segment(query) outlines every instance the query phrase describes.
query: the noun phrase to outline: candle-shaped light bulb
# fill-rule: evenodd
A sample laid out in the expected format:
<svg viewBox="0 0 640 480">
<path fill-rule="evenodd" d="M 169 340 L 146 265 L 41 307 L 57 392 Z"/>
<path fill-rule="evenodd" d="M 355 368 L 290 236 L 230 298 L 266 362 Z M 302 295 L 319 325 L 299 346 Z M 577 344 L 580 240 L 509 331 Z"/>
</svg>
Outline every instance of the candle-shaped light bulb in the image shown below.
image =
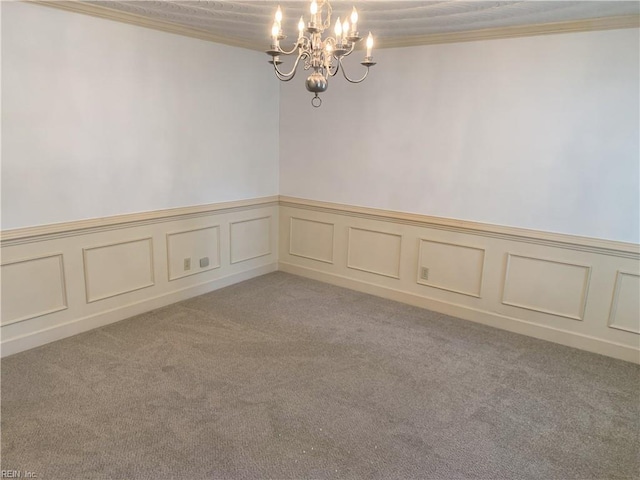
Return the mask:
<svg viewBox="0 0 640 480">
<path fill-rule="evenodd" d="M 316 18 L 318 10 L 318 5 L 316 1 L 317 0 L 313 0 L 311 3 L 310 7 L 311 19 L 311 23 L 314 27 L 316 23 Z"/>
<path fill-rule="evenodd" d="M 339 16 L 336 22 L 334 30 L 336 37 L 337 44 L 338 43 L 342 43 L 342 38 L 341 40 L 342 34 L 342 27 Z"/>
<path fill-rule="evenodd" d="M 366 55 L 367 57 L 371 57 L 373 44 L 373 38 L 371 33 L 370 31 L 366 42 L 367 51 Z"/>
<path fill-rule="evenodd" d="M 299 38 L 302 38 L 305 25 L 303 17 L 301 15 L 298 25 L 299 34 Z"/>
<path fill-rule="evenodd" d="M 349 29 L 349 22 L 346 20 L 345 20 L 342 27 L 343 33 L 345 40 L 345 42 L 347 42 L 346 38 L 348 37 Z"/>
<path fill-rule="evenodd" d="M 281 8 L 282 7 L 278 6 L 275 16 L 275 19 L 278 24 L 281 25 L 282 20 L 283 16 L 282 13 Z"/>
<path fill-rule="evenodd" d="M 355 7 L 353 7 L 353 8 L 350 19 L 351 19 L 351 22 L 352 32 L 356 33 L 355 32 L 357 31 L 357 27 L 358 15 L 357 11 Z"/>
<path fill-rule="evenodd" d="M 332 46 L 330 43 L 327 43 L 325 48 L 328 55 L 331 55 L 333 47 Z"/>
</svg>

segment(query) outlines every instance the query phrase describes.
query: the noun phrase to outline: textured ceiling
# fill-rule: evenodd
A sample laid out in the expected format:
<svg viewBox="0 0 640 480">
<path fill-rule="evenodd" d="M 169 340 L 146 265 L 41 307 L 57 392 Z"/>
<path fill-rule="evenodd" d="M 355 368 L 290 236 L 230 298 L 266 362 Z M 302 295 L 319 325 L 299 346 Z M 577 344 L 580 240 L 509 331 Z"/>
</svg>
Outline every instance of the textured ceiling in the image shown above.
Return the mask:
<svg viewBox="0 0 640 480">
<path fill-rule="evenodd" d="M 333 0 L 333 18 L 347 15 L 355 4 L 360 13 L 359 28 L 361 34 L 372 30 L 380 46 L 412 43 L 408 39 L 427 36 L 509 27 L 516 27 L 636 14 L 640 13 L 640 1 L 538 1 L 451 1 L 347 1 Z M 268 48 L 269 34 L 276 6 L 281 4 L 284 15 L 283 27 L 285 34 L 296 36 L 298 18 L 303 15 L 308 18 L 309 1 L 240 1 L 172 0 L 142 1 L 101 0 L 81 2 L 148 18 L 152 20 L 166 22 L 228 39 L 230 43 L 261 49 Z"/>
</svg>

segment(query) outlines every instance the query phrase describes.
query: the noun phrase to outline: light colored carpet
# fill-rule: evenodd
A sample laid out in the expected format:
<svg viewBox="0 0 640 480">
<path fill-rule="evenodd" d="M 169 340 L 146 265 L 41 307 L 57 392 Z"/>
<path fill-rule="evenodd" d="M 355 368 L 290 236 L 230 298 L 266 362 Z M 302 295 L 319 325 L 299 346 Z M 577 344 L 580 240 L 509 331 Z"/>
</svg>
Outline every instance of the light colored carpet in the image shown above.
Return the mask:
<svg viewBox="0 0 640 480">
<path fill-rule="evenodd" d="M 4 359 L 2 365 L 2 468 L 36 472 L 38 479 L 139 479 L 376 478 L 595 479 L 638 478 L 640 471 L 640 368 L 635 365 L 495 329 L 299 277 L 277 272 Z"/>
</svg>

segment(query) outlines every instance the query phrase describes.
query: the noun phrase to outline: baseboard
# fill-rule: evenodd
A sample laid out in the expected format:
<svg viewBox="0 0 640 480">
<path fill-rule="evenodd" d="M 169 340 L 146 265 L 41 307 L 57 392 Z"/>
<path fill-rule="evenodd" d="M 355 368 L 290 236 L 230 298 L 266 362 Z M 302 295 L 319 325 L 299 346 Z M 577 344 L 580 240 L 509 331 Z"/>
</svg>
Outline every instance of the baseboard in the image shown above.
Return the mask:
<svg viewBox="0 0 640 480">
<path fill-rule="evenodd" d="M 512 332 L 595 353 L 634 363 L 640 364 L 640 349 L 552 327 L 542 325 L 495 313 L 446 302 L 374 284 L 337 274 L 326 272 L 281 261 L 278 265 L 278 270 L 392 300 L 411 305 Z"/>
<path fill-rule="evenodd" d="M 0 357 L 5 357 L 55 341 L 126 319 L 133 316 L 200 295 L 259 276 L 276 271 L 278 263 L 272 263 L 243 271 L 157 296 L 85 317 L 72 320 L 68 322 L 13 338 L 0 344 Z"/>
</svg>

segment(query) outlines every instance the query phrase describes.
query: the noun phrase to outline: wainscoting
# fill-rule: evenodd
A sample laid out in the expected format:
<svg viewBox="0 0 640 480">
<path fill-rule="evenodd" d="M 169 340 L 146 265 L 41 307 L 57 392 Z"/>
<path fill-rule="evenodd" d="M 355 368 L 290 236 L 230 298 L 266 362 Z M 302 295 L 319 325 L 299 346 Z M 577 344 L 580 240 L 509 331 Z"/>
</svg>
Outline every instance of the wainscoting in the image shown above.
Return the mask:
<svg viewBox="0 0 640 480">
<path fill-rule="evenodd" d="M 640 254 L 638 245 L 409 214 L 299 199 L 280 196 L 279 269 L 288 272 L 377 295 L 523 334 L 633 362 L 640 363 L 640 311 L 639 306 Z"/>
<path fill-rule="evenodd" d="M 2 357 L 116 321 L 278 269 L 542 339 L 634 362 L 640 363 L 640 256 L 639 245 L 299 199 L 277 196 L 258 199 L 144 213 L 6 231 L 2 233 Z"/>
<path fill-rule="evenodd" d="M 5 356 L 88 330 L 272 271 L 277 269 L 278 196 L 259 199 L 183 208 L 6 231 L 2 233 L 2 295 L 1 354 Z"/>
</svg>

